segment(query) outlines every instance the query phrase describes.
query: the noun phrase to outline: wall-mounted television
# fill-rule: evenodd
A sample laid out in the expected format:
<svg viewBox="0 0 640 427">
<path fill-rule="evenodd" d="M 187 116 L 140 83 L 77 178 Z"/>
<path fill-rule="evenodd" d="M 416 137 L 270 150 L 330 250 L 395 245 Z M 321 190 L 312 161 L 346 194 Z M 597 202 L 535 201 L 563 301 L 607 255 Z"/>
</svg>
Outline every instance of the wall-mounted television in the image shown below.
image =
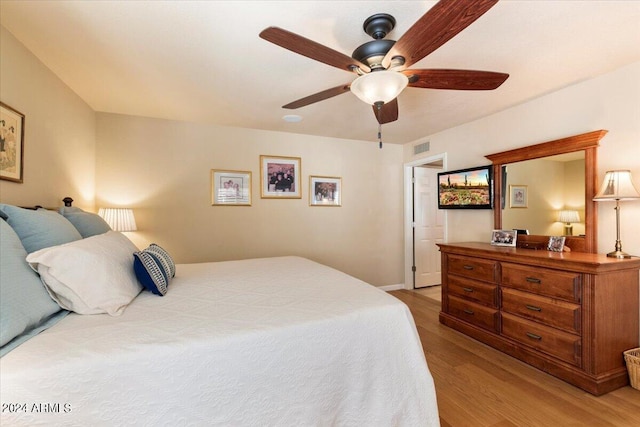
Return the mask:
<svg viewBox="0 0 640 427">
<path fill-rule="evenodd" d="M 491 165 L 438 173 L 438 209 L 491 209 L 493 197 L 493 173 L 492 165 Z"/>
</svg>

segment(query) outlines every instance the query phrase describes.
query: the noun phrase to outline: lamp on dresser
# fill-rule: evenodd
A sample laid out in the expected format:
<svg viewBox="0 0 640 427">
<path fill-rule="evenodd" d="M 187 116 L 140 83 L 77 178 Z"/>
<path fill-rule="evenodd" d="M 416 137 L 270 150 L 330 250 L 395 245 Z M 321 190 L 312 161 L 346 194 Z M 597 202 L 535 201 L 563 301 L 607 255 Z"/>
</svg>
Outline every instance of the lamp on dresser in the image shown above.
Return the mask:
<svg viewBox="0 0 640 427">
<path fill-rule="evenodd" d="M 612 171 L 607 171 L 602 185 L 599 192 L 596 195 L 593 200 L 598 202 L 605 201 L 615 201 L 616 205 L 615 209 L 616 213 L 616 237 L 615 250 L 607 254 L 608 257 L 619 258 L 630 258 L 630 255 L 622 251 L 622 246 L 620 236 L 620 206 L 619 202 L 622 200 L 629 200 L 640 199 L 640 194 L 633 184 L 630 170 L 614 170 Z"/>
<path fill-rule="evenodd" d="M 100 208 L 98 214 L 101 217 L 105 220 L 114 231 L 125 232 L 136 231 L 137 227 L 132 208 Z"/>
</svg>

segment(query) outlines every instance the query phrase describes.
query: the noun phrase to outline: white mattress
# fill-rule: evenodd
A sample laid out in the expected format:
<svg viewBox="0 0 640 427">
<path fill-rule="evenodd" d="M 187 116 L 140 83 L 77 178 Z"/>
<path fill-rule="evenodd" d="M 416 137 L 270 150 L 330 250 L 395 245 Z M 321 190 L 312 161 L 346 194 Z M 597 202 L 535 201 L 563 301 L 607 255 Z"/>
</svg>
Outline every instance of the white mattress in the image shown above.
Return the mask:
<svg viewBox="0 0 640 427">
<path fill-rule="evenodd" d="M 303 258 L 285 257 L 198 264 L 181 264 L 165 298 L 142 292 L 119 318 L 106 315 L 69 315 L 54 327 L 37 336 L 0 359 L 1 425 L 106 425 L 335 426 L 424 426 L 439 425 L 434 387 L 410 311 L 402 302 L 378 289 L 338 271 Z"/>
</svg>

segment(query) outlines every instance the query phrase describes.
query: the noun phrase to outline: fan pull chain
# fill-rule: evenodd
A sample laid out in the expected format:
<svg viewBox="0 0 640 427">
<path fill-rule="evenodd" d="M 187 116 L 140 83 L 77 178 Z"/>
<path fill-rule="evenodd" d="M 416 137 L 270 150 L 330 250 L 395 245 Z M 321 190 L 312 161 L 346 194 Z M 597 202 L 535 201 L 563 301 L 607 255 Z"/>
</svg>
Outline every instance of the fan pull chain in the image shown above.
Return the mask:
<svg viewBox="0 0 640 427">
<path fill-rule="evenodd" d="M 379 148 L 382 149 L 382 137 L 381 126 L 382 126 L 379 122 L 378 131 L 378 136 L 379 144 Z"/>
</svg>

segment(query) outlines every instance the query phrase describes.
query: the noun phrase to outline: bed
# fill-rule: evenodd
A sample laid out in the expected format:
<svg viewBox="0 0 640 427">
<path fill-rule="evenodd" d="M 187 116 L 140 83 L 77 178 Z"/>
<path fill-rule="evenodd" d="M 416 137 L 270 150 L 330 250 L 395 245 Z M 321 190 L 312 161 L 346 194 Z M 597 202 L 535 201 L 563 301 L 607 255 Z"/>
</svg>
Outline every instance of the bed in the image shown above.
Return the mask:
<svg viewBox="0 0 640 427">
<path fill-rule="evenodd" d="M 70 313 L 45 330 L 19 344 L 0 359 L 2 425 L 208 425 L 237 426 L 439 426 L 434 386 L 412 316 L 405 304 L 382 291 L 348 275 L 305 258 L 290 256 L 247 260 L 178 265 L 164 297 L 142 290 L 118 315 Z"/>
</svg>

